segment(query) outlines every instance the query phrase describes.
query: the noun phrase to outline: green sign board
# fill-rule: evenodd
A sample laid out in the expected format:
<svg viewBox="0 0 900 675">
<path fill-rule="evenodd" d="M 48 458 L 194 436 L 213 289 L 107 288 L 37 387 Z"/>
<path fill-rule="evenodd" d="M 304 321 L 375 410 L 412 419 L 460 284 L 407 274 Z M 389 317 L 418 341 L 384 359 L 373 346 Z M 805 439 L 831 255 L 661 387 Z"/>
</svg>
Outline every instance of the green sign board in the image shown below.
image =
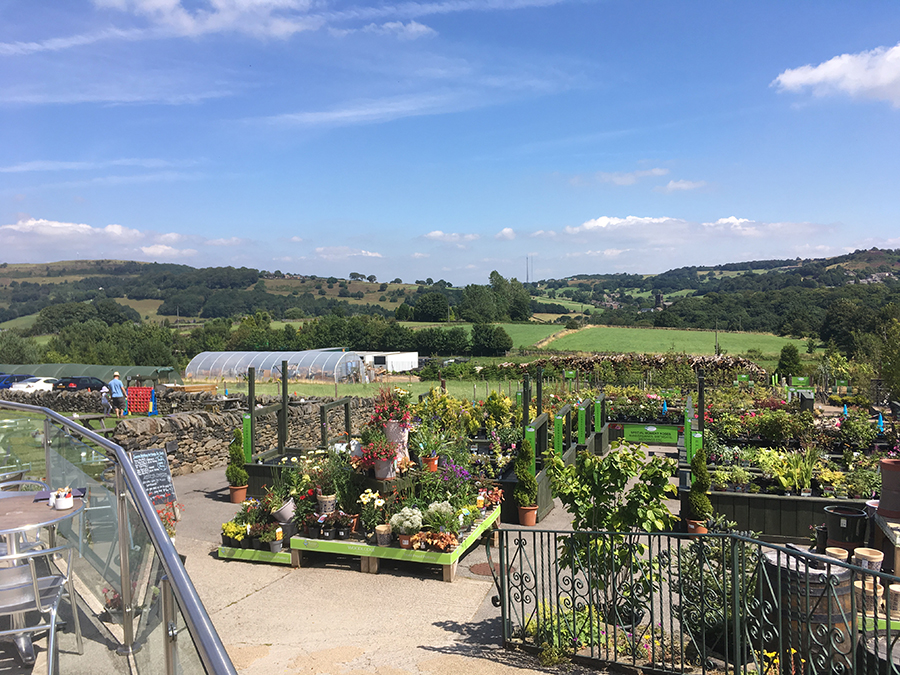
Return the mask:
<svg viewBox="0 0 900 675">
<path fill-rule="evenodd" d="M 627 441 L 650 444 L 677 444 L 678 438 L 678 426 L 624 424 L 624 439 Z"/>
<path fill-rule="evenodd" d="M 842 387 L 846 387 L 849 386 L 849 381 L 846 379 L 837 379 L 835 382 L 836 386 Z"/>
<path fill-rule="evenodd" d="M 565 374 L 566 379 L 568 379 L 572 380 L 576 378 L 576 371 L 574 370 L 567 370 L 566 369 Z"/>
<path fill-rule="evenodd" d="M 243 436 L 242 440 L 245 460 L 248 463 L 252 462 L 252 450 L 251 417 L 249 413 L 245 413 L 243 416 L 243 429 L 242 427 Z"/>
<path fill-rule="evenodd" d="M 749 382 L 750 378 L 749 374 L 737 374 L 736 378 L 738 382 Z"/>
<path fill-rule="evenodd" d="M 791 376 L 791 385 L 798 387 L 810 387 L 810 377 Z"/>
</svg>

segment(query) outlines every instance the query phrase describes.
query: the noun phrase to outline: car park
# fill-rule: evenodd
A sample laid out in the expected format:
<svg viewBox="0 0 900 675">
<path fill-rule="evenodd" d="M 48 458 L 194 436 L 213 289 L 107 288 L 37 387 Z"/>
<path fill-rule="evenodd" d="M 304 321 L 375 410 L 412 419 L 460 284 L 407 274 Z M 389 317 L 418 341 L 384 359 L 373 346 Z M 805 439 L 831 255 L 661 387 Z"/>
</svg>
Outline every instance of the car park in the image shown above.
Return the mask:
<svg viewBox="0 0 900 675">
<path fill-rule="evenodd" d="M 41 377 L 32 377 L 13 383 L 10 387 L 10 391 L 51 391 L 57 378 Z"/>
<path fill-rule="evenodd" d="M 84 376 L 74 376 L 70 377 L 65 377 L 58 379 L 52 388 L 56 391 L 64 390 L 67 391 L 78 391 L 82 390 L 95 391 L 100 391 L 102 387 L 106 386 L 106 383 L 96 377 Z"/>
<path fill-rule="evenodd" d="M 0 378 L 0 389 L 6 389 L 10 388 L 12 384 L 33 377 L 31 374 L 10 374 Z"/>
</svg>

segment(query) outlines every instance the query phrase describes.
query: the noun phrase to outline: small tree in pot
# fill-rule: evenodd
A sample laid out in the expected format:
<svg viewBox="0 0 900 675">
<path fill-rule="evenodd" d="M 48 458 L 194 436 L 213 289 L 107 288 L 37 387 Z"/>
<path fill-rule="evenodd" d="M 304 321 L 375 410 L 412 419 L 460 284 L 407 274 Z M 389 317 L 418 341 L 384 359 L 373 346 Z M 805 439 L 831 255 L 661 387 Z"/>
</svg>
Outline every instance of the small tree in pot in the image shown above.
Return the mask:
<svg viewBox="0 0 900 675">
<path fill-rule="evenodd" d="M 689 533 L 701 534 L 707 532 L 706 521 L 713 515 L 713 508 L 707 493 L 711 485 L 711 481 L 707 467 L 705 450 L 701 447 L 697 449 L 691 461 L 692 481 L 688 500 L 689 510 L 687 521 Z"/>
<path fill-rule="evenodd" d="M 249 480 L 248 472 L 244 468 L 243 435 L 241 428 L 234 429 L 233 439 L 229 446 L 229 463 L 226 469 L 226 480 L 229 482 L 231 503 L 242 503 L 246 497 L 246 493 Z"/>
<path fill-rule="evenodd" d="M 532 471 L 535 459 L 533 446 L 530 440 L 524 440 L 520 445 L 515 462 L 514 467 L 518 482 L 514 489 L 513 496 L 518 505 L 519 515 L 519 524 L 531 526 L 536 525 L 537 511 L 538 483 Z"/>
</svg>

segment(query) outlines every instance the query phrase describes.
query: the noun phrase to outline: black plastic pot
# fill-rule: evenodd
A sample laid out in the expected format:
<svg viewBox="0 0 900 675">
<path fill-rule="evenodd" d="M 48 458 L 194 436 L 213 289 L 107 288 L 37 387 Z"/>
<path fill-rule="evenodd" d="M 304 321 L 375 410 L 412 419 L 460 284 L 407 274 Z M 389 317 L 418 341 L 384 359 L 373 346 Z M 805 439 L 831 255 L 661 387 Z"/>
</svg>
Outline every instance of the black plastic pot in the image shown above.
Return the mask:
<svg viewBox="0 0 900 675">
<path fill-rule="evenodd" d="M 854 549 L 865 545 L 865 536 L 868 517 L 865 511 L 848 506 L 836 505 L 824 507 L 826 517 L 827 535 L 827 546 L 832 547 L 840 547 L 852 553 Z"/>
</svg>

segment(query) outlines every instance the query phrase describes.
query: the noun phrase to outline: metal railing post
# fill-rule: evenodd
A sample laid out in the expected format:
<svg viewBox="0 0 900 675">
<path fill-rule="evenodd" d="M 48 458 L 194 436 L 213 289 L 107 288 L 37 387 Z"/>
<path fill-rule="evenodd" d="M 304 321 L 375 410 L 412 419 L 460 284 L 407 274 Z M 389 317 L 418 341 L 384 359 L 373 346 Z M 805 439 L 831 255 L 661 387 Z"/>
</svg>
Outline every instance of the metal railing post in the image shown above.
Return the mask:
<svg viewBox="0 0 900 675">
<path fill-rule="evenodd" d="M 45 467 L 46 481 L 47 485 L 53 488 L 54 484 L 51 477 L 51 469 L 52 465 L 51 458 L 50 430 L 51 426 L 49 418 L 45 417 L 43 421 L 44 432 L 43 433 L 43 443 L 45 454 Z"/>
<path fill-rule="evenodd" d="M 178 636 L 177 619 L 175 608 L 175 600 L 168 577 L 164 575 L 161 580 L 162 619 L 164 628 L 163 634 L 165 657 L 165 669 L 166 675 L 177 675 L 177 640 Z"/>
<path fill-rule="evenodd" d="M 130 541 L 128 523 L 127 492 L 120 463 L 115 464 L 115 487 L 117 503 L 118 544 L 120 560 L 120 593 L 123 605 L 123 643 L 116 650 L 119 655 L 126 655 L 134 653 L 139 650 L 134 644 L 133 609 L 133 598 L 130 571 Z"/>
</svg>

